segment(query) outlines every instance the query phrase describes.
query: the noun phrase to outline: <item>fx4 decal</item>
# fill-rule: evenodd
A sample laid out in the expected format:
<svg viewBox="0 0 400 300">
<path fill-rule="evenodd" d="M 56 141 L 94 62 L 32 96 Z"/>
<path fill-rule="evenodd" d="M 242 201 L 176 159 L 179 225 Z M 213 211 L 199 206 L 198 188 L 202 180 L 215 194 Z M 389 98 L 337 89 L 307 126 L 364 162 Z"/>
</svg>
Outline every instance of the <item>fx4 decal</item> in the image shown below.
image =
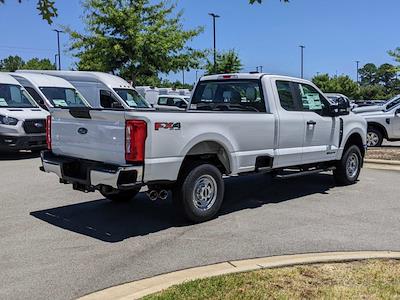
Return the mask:
<svg viewBox="0 0 400 300">
<path fill-rule="evenodd" d="M 161 129 L 174 130 L 181 130 L 181 123 L 177 122 L 178 123 L 168 122 L 156 122 L 155 125 L 155 130 L 158 131 Z"/>
</svg>

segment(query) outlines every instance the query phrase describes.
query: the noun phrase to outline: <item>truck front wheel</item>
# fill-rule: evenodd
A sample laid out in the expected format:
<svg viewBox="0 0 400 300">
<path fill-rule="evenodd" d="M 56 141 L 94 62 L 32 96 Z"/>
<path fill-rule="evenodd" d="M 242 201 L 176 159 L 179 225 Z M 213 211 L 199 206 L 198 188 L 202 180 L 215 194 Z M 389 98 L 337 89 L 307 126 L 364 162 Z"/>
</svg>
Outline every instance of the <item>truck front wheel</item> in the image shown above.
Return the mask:
<svg viewBox="0 0 400 300">
<path fill-rule="evenodd" d="M 224 184 L 221 173 L 218 168 L 210 164 L 196 164 L 190 168 L 179 182 L 173 192 L 173 197 L 175 204 L 187 219 L 193 222 L 198 223 L 207 221 L 215 217 L 219 210 L 222 204 L 224 195 Z"/>
<path fill-rule="evenodd" d="M 100 192 L 105 198 L 114 202 L 127 202 L 134 198 L 139 192 L 139 190 L 135 189 L 133 190 L 120 190 L 108 192 L 109 191 L 100 190 Z"/>
<path fill-rule="evenodd" d="M 334 177 L 336 182 L 340 185 L 349 185 L 354 184 L 357 180 L 359 176 L 361 170 L 362 162 L 362 157 L 361 152 L 358 146 L 354 145 L 348 148 L 344 153 L 341 160 L 337 164 L 336 168 L 334 171 Z"/>
<path fill-rule="evenodd" d="M 382 145 L 383 141 L 383 135 L 381 131 L 373 127 L 369 127 L 367 133 L 367 146 L 370 147 L 379 147 Z"/>
</svg>

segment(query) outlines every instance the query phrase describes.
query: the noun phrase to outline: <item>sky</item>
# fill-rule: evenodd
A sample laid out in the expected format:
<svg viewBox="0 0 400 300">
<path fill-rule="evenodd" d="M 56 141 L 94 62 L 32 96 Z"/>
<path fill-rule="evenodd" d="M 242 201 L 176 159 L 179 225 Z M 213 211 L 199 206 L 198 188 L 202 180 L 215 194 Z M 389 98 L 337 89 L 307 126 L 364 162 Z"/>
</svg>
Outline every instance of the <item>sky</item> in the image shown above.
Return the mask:
<svg viewBox="0 0 400 300">
<path fill-rule="evenodd" d="M 249 5 L 247 0 L 177 0 L 178 8 L 183 10 L 183 27 L 188 29 L 200 26 L 204 27 L 204 32 L 190 42 L 190 46 L 200 49 L 211 49 L 213 44 L 212 20 L 208 13 L 213 12 L 221 16 L 217 21 L 217 49 L 222 50 L 235 49 L 239 54 L 243 64 L 243 71 L 255 71 L 256 66 L 263 66 L 263 72 L 300 77 L 300 45 L 304 45 L 304 63 L 305 77 L 310 79 L 318 73 L 345 74 L 355 79 L 356 75 L 356 60 L 361 61 L 361 65 L 371 62 L 378 64 L 395 62 L 386 52 L 400 46 L 399 23 L 400 0 L 292 0 L 287 5 L 277 0 L 264 0 L 263 4 Z M 56 0 L 56 5 L 59 10 L 59 15 L 51 26 L 41 19 L 35 8 L 36 0 L 25 0 L 19 5 L 16 0 L 6 0 L 6 4 L 0 6 L 0 59 L 12 55 L 18 55 L 27 60 L 33 57 L 49 58 L 53 61 L 57 51 L 56 34 L 51 30 L 65 24 L 79 31 L 85 29 L 82 21 L 83 11 L 80 0 Z M 62 68 L 68 69 L 74 66 L 74 59 L 67 50 L 69 36 L 63 35 L 61 39 L 62 43 Z M 193 70 L 185 74 L 185 81 L 192 84 L 195 80 L 197 73 Z M 170 74 L 163 76 L 171 80 L 182 80 L 182 74 Z"/>
</svg>

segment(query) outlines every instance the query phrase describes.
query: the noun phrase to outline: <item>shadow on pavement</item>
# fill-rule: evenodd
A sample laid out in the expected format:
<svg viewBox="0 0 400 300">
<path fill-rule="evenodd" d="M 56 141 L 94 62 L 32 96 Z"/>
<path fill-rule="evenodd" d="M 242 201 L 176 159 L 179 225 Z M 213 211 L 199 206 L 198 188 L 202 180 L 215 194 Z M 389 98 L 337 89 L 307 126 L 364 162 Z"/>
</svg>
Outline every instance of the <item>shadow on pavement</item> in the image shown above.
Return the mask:
<svg viewBox="0 0 400 300">
<path fill-rule="evenodd" d="M 103 241 L 112 243 L 119 242 L 132 237 L 145 235 L 175 227 L 187 226 L 191 225 L 176 214 L 170 199 L 163 201 L 159 200 L 155 202 L 148 200 L 146 195 L 140 194 L 136 199 L 126 203 L 114 203 L 104 199 L 32 212 L 30 215 L 58 227 L 88 236 Z M 277 203 L 294 200 L 300 197 L 312 194 L 326 194 L 335 185 L 332 176 L 323 174 L 282 181 L 278 180 L 272 181 L 270 177 L 265 175 L 258 175 L 225 179 L 226 191 L 224 203 L 219 215 L 224 215 L 247 209 L 252 209 L 273 203 Z"/>
<path fill-rule="evenodd" d="M 0 161 L 7 161 L 20 160 L 36 158 L 40 157 L 40 152 L 20 151 L 22 152 L 0 152 Z"/>
</svg>

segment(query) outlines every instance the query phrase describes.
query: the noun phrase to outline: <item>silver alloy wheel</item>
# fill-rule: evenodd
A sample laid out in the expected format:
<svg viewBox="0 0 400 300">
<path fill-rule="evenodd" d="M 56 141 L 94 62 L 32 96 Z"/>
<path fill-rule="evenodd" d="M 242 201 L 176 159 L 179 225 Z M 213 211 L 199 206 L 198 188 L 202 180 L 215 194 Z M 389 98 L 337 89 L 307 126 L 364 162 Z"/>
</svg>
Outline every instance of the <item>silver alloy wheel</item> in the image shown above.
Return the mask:
<svg viewBox="0 0 400 300">
<path fill-rule="evenodd" d="M 373 132 L 368 132 L 367 135 L 367 146 L 372 147 L 376 146 L 379 142 L 379 137 L 377 133 Z"/>
<path fill-rule="evenodd" d="M 211 208 L 214 204 L 217 198 L 217 190 L 218 192 L 217 184 L 215 180 L 212 176 L 208 175 L 203 175 L 197 179 L 195 183 L 192 197 L 194 206 L 199 210 L 206 211 Z"/>
<path fill-rule="evenodd" d="M 349 179 L 353 179 L 357 175 L 359 168 L 359 162 L 360 164 L 359 158 L 356 153 L 352 153 L 348 158 L 346 164 L 346 173 Z"/>
</svg>

